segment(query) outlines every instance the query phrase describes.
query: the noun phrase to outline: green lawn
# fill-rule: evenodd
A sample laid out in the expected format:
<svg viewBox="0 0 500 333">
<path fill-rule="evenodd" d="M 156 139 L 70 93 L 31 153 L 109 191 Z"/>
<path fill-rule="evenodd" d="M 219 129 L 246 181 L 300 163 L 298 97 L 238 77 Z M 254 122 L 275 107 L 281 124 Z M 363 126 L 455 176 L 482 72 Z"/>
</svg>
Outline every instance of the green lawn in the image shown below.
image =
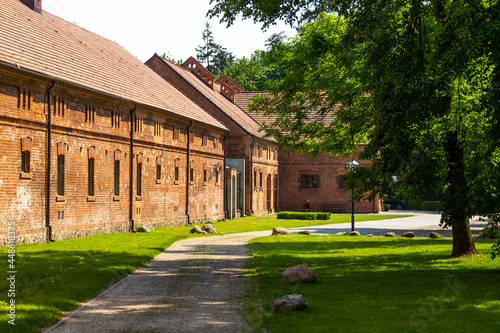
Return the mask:
<svg viewBox="0 0 500 333">
<path fill-rule="evenodd" d="M 491 245 L 497 241 L 484 239 L 476 240 L 476 246 L 481 255 L 469 258 L 451 259 L 445 258 L 451 253 L 452 239 L 432 239 L 378 238 L 339 236 L 306 236 L 290 234 L 286 236 L 274 236 L 254 239 L 249 243 L 255 259 L 249 262 L 248 274 L 256 278 L 259 292 L 247 297 L 247 302 L 253 301 L 254 308 L 247 309 L 253 316 L 253 321 L 259 326 L 267 328 L 269 332 L 491 332 L 498 332 L 500 325 L 500 260 L 491 261 Z M 279 313 L 273 312 L 272 303 L 277 297 L 294 293 L 303 294 L 310 307 L 303 312 Z M 313 284 L 283 284 L 281 274 L 285 269 L 299 264 L 305 264 L 317 275 L 317 282 Z M 263 312 L 256 311 L 257 293 L 262 300 Z"/>
<path fill-rule="evenodd" d="M 56 322 L 61 316 L 61 311 L 68 311 L 76 308 L 80 302 L 90 299 L 149 261 L 177 240 L 188 237 L 205 237 L 201 235 L 189 235 L 190 226 L 177 228 L 164 227 L 147 234 L 142 233 L 108 234 L 98 235 L 82 239 L 76 239 L 51 243 L 19 245 L 16 248 L 16 322 L 15 328 L 7 323 L 7 308 L 9 284 L 7 280 L 8 260 L 6 247 L 0 248 L 0 255 L 4 258 L 0 278 L 0 316 L 4 319 L 0 320 L 0 332 L 33 332 Z M 215 223 L 219 234 L 263 230 L 269 230 L 278 225 L 286 228 L 331 223 L 350 222 L 350 215 L 345 214 L 334 215 L 330 221 L 277 220 L 275 215 L 268 217 L 248 217 Z M 356 221 L 396 217 L 402 216 L 372 215 L 357 215 Z"/>
</svg>

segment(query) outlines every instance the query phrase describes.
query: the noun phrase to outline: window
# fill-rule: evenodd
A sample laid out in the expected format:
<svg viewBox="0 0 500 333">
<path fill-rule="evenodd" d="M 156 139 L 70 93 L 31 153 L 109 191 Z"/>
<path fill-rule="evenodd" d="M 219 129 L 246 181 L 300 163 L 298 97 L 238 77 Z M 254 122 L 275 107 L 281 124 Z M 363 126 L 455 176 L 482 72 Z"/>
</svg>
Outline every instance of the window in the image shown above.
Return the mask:
<svg viewBox="0 0 500 333">
<path fill-rule="evenodd" d="M 319 186 L 319 177 L 318 175 L 310 174 L 301 174 L 300 177 L 300 187 L 303 188 L 318 188 Z"/>
<path fill-rule="evenodd" d="M 219 171 L 218 167 L 216 167 L 215 172 L 215 180 L 216 186 L 219 182 Z"/>
<path fill-rule="evenodd" d="M 94 179 L 94 163 L 95 159 L 93 158 L 89 158 L 88 161 L 88 196 L 91 197 L 95 196 L 94 188 L 95 184 Z"/>
<path fill-rule="evenodd" d="M 338 179 L 338 189 L 344 189 L 345 182 L 347 179 L 348 178 L 344 175 L 341 175 L 337 177 Z"/>
<path fill-rule="evenodd" d="M 137 165 L 137 196 L 140 197 L 142 196 L 142 162 L 138 162 Z"/>
<path fill-rule="evenodd" d="M 203 185 L 207 185 L 208 177 L 208 173 L 206 163 L 203 166 Z"/>
<path fill-rule="evenodd" d="M 22 152 L 22 156 L 21 169 L 23 173 L 30 173 L 30 151 L 26 150 Z"/>
<path fill-rule="evenodd" d="M 116 128 L 120 128 L 120 114 L 114 111 L 111 111 L 111 127 Z"/>
<path fill-rule="evenodd" d="M 64 196 L 65 168 L 65 156 L 64 154 L 60 154 L 58 155 L 57 166 L 57 195 L 60 196 Z"/>
<path fill-rule="evenodd" d="M 21 178 L 30 179 L 31 179 L 31 156 L 32 142 L 32 138 L 26 137 L 25 137 L 21 139 Z"/>
<path fill-rule="evenodd" d="M 86 104 L 85 121 L 85 122 L 93 124 L 95 121 L 95 117 L 96 113 L 95 110 L 95 106 L 87 105 Z"/>
<path fill-rule="evenodd" d="M 154 121 L 154 136 L 160 137 L 162 134 L 162 124 L 160 122 Z"/>
<path fill-rule="evenodd" d="M 259 174 L 259 185 L 262 189 L 263 185 L 263 174 L 261 171 Z"/>
<path fill-rule="evenodd" d="M 156 157 L 156 183 L 159 184 L 161 183 L 162 171 L 163 159 L 161 155 Z"/>
<path fill-rule="evenodd" d="M 178 157 L 174 162 L 174 183 L 175 185 L 179 184 L 180 172 L 180 168 L 179 163 L 180 165 L 180 160 Z"/>
<path fill-rule="evenodd" d="M 254 187 L 257 187 L 257 173 L 258 172 L 254 171 Z"/>
<path fill-rule="evenodd" d="M 116 197 L 120 196 L 120 160 L 115 160 L 114 165 L 114 196 Z"/>
<path fill-rule="evenodd" d="M 192 166 L 190 169 L 189 181 L 192 182 L 194 181 L 194 169 Z"/>
</svg>

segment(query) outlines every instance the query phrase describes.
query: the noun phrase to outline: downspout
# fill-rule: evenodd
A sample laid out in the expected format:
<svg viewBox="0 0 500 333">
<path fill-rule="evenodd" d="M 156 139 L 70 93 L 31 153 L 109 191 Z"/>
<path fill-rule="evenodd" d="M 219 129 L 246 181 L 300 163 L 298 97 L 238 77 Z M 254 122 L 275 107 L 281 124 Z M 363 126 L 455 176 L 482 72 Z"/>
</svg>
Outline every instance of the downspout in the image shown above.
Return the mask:
<svg viewBox="0 0 500 333">
<path fill-rule="evenodd" d="M 187 151 L 186 176 L 186 200 L 185 213 L 187 220 L 187 225 L 191 224 L 189 212 L 189 198 L 190 176 L 190 139 L 191 141 L 190 133 L 190 129 L 193 124 L 193 120 L 187 127 L 186 129 L 187 135 Z"/>
<path fill-rule="evenodd" d="M 133 169 L 134 153 L 134 132 L 135 116 L 135 112 L 137 109 L 137 104 L 135 104 L 133 109 L 130 112 L 130 154 L 129 159 L 130 163 L 129 168 L 129 178 L 130 182 L 129 187 L 129 212 L 130 228 L 130 232 L 135 232 L 133 205 L 133 173 L 134 167 Z"/>
<path fill-rule="evenodd" d="M 223 195 L 223 200 L 224 218 L 226 219 L 228 218 L 227 201 L 227 184 L 226 163 L 226 155 L 227 145 L 226 140 L 229 134 L 229 132 L 227 132 L 223 139 L 224 141 L 223 154 L 224 152 L 223 167 L 223 190 L 224 188 Z"/>
<path fill-rule="evenodd" d="M 47 242 L 54 242 L 52 231 L 52 226 L 50 222 L 50 205 L 51 169 L 51 163 L 52 131 L 51 133 L 52 125 L 52 112 L 51 107 L 52 101 L 51 96 L 52 90 L 56 87 L 57 83 L 54 79 L 52 85 L 48 88 L 46 92 L 47 96 L 47 132 L 46 173 L 46 182 L 45 186 L 46 192 L 46 236 Z"/>
<path fill-rule="evenodd" d="M 253 166 L 253 153 L 254 149 L 253 148 L 256 142 L 256 136 L 252 136 L 254 137 L 254 139 L 250 146 L 251 147 L 250 162 L 250 175 L 251 179 L 250 190 L 251 188 L 250 195 L 250 211 L 252 215 L 254 215 L 253 206 L 253 190 L 255 179 L 253 179 L 254 175 Z"/>
</svg>

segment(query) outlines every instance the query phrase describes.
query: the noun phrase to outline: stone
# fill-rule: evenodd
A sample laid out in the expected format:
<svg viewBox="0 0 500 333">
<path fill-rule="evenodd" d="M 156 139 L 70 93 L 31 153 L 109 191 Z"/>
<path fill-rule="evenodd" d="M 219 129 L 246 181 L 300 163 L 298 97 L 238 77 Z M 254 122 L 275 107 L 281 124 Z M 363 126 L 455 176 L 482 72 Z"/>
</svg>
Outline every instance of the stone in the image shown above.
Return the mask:
<svg viewBox="0 0 500 333">
<path fill-rule="evenodd" d="M 304 235 L 310 235 L 310 231 L 308 230 L 303 230 L 305 231 L 300 231 L 299 234 Z"/>
<path fill-rule="evenodd" d="M 282 273 L 282 279 L 284 283 L 310 283 L 316 281 L 316 277 L 314 273 L 308 268 L 304 265 L 298 265 L 290 268 L 286 270 Z"/>
<path fill-rule="evenodd" d="M 273 227 L 272 235 L 286 235 L 288 233 L 287 229 L 280 227 L 275 227 L 274 229 Z"/>
<path fill-rule="evenodd" d="M 407 232 L 406 232 L 401 235 L 402 237 L 409 238 L 414 238 L 415 236 L 415 234 L 411 231 Z"/>
<path fill-rule="evenodd" d="M 348 234 L 351 236 L 361 236 L 361 234 L 357 231 L 353 231 Z"/>
<path fill-rule="evenodd" d="M 429 238 L 441 238 L 444 236 L 436 232 L 432 232 L 429 234 Z"/>
<path fill-rule="evenodd" d="M 349 234 L 346 232 L 339 232 L 334 235 L 340 236 L 343 236 Z"/>
<path fill-rule="evenodd" d="M 292 295 L 287 295 L 279 298 L 277 299 L 273 302 L 273 306 L 275 311 L 302 310 L 306 309 L 308 306 L 306 299 L 301 295 L 297 294 L 290 294 Z"/>
<path fill-rule="evenodd" d="M 190 231 L 191 234 L 197 233 L 198 234 L 202 233 L 202 229 L 199 226 L 195 225 Z"/>
<path fill-rule="evenodd" d="M 374 237 L 374 235 L 372 234 L 367 234 L 366 237 Z"/>
<path fill-rule="evenodd" d="M 138 227 L 137 232 L 151 233 L 149 232 L 151 232 L 150 229 L 142 225 Z"/>
<path fill-rule="evenodd" d="M 202 228 L 202 230 L 208 233 L 212 233 L 217 234 L 217 232 L 215 226 L 211 224 L 204 224 Z"/>
<path fill-rule="evenodd" d="M 393 232 L 387 232 L 385 235 L 385 237 L 394 237 L 397 235 Z"/>
</svg>

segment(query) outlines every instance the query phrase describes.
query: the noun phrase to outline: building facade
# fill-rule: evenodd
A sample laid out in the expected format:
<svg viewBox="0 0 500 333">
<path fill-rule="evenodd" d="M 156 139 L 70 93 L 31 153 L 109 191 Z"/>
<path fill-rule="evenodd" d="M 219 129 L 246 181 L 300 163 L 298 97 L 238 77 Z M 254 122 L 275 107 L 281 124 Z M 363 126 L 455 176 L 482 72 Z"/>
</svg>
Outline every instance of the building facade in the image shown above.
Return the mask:
<svg viewBox="0 0 500 333">
<path fill-rule="evenodd" d="M 0 173 L 0 243 L 5 244 L 8 231 L 14 229 L 19 242 L 38 242 L 86 236 L 99 233 L 132 231 L 139 224 L 154 227 L 224 219 L 224 140 L 228 129 L 117 44 L 48 13 L 37 10 L 36 3 L 24 5 L 20 0 L 4 0 L 0 5 L 3 18 L 0 24 L 0 157 L 2 165 Z M 30 36 L 26 31 L 37 31 Z"/>
</svg>

